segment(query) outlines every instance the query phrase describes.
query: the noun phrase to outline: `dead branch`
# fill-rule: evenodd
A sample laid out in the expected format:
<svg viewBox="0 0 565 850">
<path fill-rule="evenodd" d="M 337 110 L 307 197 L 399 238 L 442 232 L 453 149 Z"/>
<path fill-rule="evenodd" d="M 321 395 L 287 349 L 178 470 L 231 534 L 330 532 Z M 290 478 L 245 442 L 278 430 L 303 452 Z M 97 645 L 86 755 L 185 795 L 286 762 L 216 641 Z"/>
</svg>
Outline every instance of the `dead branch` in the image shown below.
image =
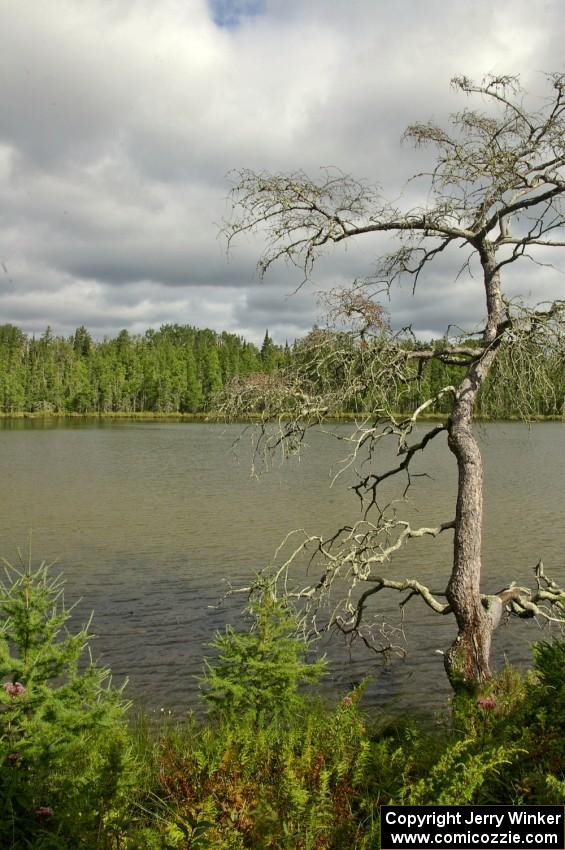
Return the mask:
<svg viewBox="0 0 565 850">
<path fill-rule="evenodd" d="M 259 229 L 265 238 L 265 249 L 257 264 L 261 277 L 279 258 L 298 266 L 307 280 L 319 255 L 333 245 L 366 234 L 389 234 L 396 243 L 379 261 L 371 278 L 334 293 L 329 327 L 313 332 L 296 350 L 291 368 L 267 379 L 250 378 L 231 387 L 224 405 L 226 415 L 253 413 L 260 421 L 256 447 L 267 456 L 280 450 L 282 457 L 299 449 L 310 426 L 325 427 L 330 414 L 353 410 L 359 418 L 350 434 L 337 436 L 350 450 L 334 482 L 345 469 L 354 469 L 357 477 L 353 489 L 362 501 L 362 519 L 326 539 L 304 533 L 276 574 L 286 592 L 301 600 L 315 632 L 323 610 L 326 626 L 333 623 L 342 633 L 371 642 L 364 625 L 368 609 L 385 589 L 400 594 L 400 611 L 416 596 L 438 614 L 453 613 L 459 632 L 444 658 L 451 682 L 482 682 L 490 676 L 489 659 L 492 633 L 505 614 L 556 622 L 565 620 L 564 591 L 537 566 L 535 589 L 512 585 L 497 594 L 483 594 L 480 589 L 483 478 L 481 452 L 473 431 L 473 416 L 490 392 L 514 392 L 519 411 L 527 418 L 533 392 L 549 391 L 546 364 L 559 371 L 565 363 L 565 310 L 563 301 L 531 309 L 504 296 L 502 277 L 509 265 L 526 259 L 543 264 L 547 247 L 565 247 L 565 74 L 547 74 L 549 98 L 529 108 L 517 77 L 493 74 L 477 84 L 465 77 L 454 78 L 453 85 L 466 96 L 482 99 L 487 109 L 465 108 L 452 116 L 447 129 L 430 122 L 411 124 L 404 136 L 416 144 L 432 146 L 436 157 L 433 169 L 415 176 L 427 181 L 425 205 L 402 210 L 382 197 L 378 189 L 333 169 L 322 169 L 315 180 L 300 171 L 289 175 L 245 170 L 236 173 L 232 193 L 234 218 L 224 226 L 228 244 L 238 235 Z M 466 258 L 462 268 L 470 273 L 472 256 L 480 264 L 486 319 L 475 345 L 464 337 L 433 346 L 420 346 L 409 329 L 395 333 L 378 296 L 400 278 L 423 281 L 430 262 L 464 247 Z M 436 527 L 414 529 L 376 501 L 381 483 L 402 474 L 410 487 L 412 459 L 446 430 L 449 448 L 457 460 L 458 486 L 455 520 Z M 445 592 L 433 591 L 415 579 L 386 576 L 383 567 L 397 550 L 416 537 L 435 536 L 450 528 L 454 531 L 452 570 Z M 422 388 L 425 366 L 436 360 L 451 368 L 448 385 L 415 401 L 414 388 Z M 417 419 L 442 404 L 449 397 L 451 407 L 444 422 L 410 442 Z M 388 438 L 396 440 L 398 462 L 381 472 L 375 470 L 378 448 Z M 304 587 L 290 580 L 290 571 L 309 555 Z M 397 415 L 407 397 L 411 400 L 409 417 Z M 392 643 L 381 630 L 381 648 Z"/>
</svg>

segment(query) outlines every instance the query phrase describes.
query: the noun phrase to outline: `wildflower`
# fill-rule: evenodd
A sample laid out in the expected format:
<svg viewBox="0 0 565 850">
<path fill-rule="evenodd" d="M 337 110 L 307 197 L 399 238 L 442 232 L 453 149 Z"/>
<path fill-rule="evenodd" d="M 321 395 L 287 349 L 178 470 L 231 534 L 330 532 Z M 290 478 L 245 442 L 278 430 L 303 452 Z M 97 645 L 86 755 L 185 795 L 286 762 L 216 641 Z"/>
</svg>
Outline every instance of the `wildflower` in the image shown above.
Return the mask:
<svg viewBox="0 0 565 850">
<path fill-rule="evenodd" d="M 495 699 L 489 698 L 479 698 L 476 703 L 477 707 L 486 710 L 493 710 L 497 707 L 497 703 Z"/>
<path fill-rule="evenodd" d="M 35 814 L 41 817 L 49 818 L 54 815 L 54 811 L 51 807 L 47 806 L 40 806 L 35 810 Z"/>
<path fill-rule="evenodd" d="M 347 707 L 353 705 L 353 700 L 351 696 L 345 696 L 342 701 L 342 706 Z"/>
<path fill-rule="evenodd" d="M 26 689 L 24 685 L 19 682 L 8 682 L 3 685 L 5 690 L 9 695 L 13 696 L 17 696 L 26 693 Z"/>
</svg>

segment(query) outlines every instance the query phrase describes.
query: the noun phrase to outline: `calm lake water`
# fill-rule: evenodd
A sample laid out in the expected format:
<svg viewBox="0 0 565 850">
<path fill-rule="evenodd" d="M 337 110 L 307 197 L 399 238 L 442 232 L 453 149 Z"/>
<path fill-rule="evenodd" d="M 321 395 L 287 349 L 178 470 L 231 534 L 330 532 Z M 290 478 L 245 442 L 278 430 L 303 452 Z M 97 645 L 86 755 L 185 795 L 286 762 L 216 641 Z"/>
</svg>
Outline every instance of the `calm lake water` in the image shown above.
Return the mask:
<svg viewBox="0 0 565 850">
<path fill-rule="evenodd" d="M 17 547 L 27 547 L 31 530 L 33 560 L 56 559 L 67 580 L 66 602 L 81 598 L 75 617 L 84 618 L 94 609 L 95 656 L 112 667 L 115 682 L 129 676 L 128 694 L 151 709 L 172 709 L 178 714 L 199 703 L 196 676 L 202 672 L 202 656 L 216 629 L 237 620 L 240 597 L 221 600 L 230 581 L 236 587 L 271 561 L 276 547 L 289 529 L 303 527 L 312 532 L 329 531 L 357 517 L 357 502 L 342 479 L 330 487 L 343 446 L 324 434 L 312 434 L 302 460 L 294 459 L 257 479 L 250 478 L 250 457 L 245 437 L 235 458 L 231 447 L 242 426 L 124 421 L 69 423 L 23 420 L 0 424 L 1 503 L 0 508 L 0 555 L 14 561 Z M 534 425 L 496 423 L 478 427 L 485 460 L 487 514 L 484 539 L 484 590 L 494 592 L 509 580 L 531 583 L 533 567 L 541 556 L 550 575 L 565 583 L 565 425 L 556 422 Z M 366 672 L 373 673 L 366 697 L 368 704 L 385 705 L 395 713 L 408 708 L 430 714 L 449 694 L 439 650 L 450 644 L 454 631 L 452 619 L 437 617 L 414 599 L 406 610 L 407 657 L 385 667 L 360 650 L 352 655 L 336 641 L 326 648 L 332 664 L 327 688 L 340 695 Z M 405 511 L 422 526 L 452 518 L 457 471 L 443 436 L 433 443 L 427 457 L 418 459 L 417 469 L 433 477 L 416 479 Z M 449 534 L 437 541 L 414 541 L 397 556 L 389 568 L 396 576 L 417 575 L 437 589 L 445 587 L 452 541 Z M 495 660 L 525 665 L 530 659 L 530 642 L 544 636 L 535 623 L 514 621 L 495 635 Z M 385 611 L 393 622 L 399 599 L 389 595 Z M 335 426 L 344 435 L 350 426 Z"/>
</svg>

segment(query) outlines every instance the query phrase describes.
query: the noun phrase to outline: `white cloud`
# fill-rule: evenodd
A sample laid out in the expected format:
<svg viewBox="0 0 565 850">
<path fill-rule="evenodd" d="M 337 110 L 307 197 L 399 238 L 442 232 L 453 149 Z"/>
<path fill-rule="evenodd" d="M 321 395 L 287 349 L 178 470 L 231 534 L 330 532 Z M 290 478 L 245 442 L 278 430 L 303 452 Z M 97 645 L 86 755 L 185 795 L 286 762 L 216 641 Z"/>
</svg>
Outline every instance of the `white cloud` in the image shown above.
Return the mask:
<svg viewBox="0 0 565 850">
<path fill-rule="evenodd" d="M 447 85 L 453 73 L 521 72 L 532 87 L 539 85 L 539 71 L 561 69 L 560 37 L 565 11 L 557 0 L 538 5 L 534 16 L 530 2 L 405 2 L 362 0 L 273 0 L 206 4 L 205 0 L 96 0 L 80 4 L 70 0 L 51 0 L 48 14 L 38 15 L 36 2 L 21 0 L 18 4 L 0 2 L 3 47 L 0 59 L 0 257 L 9 272 L 0 271 L 0 317 L 35 331 L 48 323 L 61 332 L 89 323 L 99 336 L 124 326 L 135 330 L 164 321 L 182 321 L 239 331 L 260 340 L 267 326 L 281 341 L 308 330 L 317 313 L 312 293 L 287 298 L 301 278 L 286 267 L 277 268 L 260 289 L 253 277 L 260 244 L 252 240 L 238 244 L 228 263 L 216 229 L 226 210 L 227 172 L 236 167 L 314 170 L 331 164 L 381 183 L 387 192 L 397 195 L 407 175 L 418 169 L 422 155 L 397 141 L 404 126 L 413 119 L 445 120 L 448 110 L 461 106 Z M 463 282 L 449 288 L 432 276 L 414 300 L 402 289 L 392 302 L 399 322 L 410 316 L 421 329 L 442 333 L 451 315 L 474 322 L 480 317 L 480 286 Z M 321 262 L 317 275 L 320 287 L 344 283 L 369 269 L 378 245 L 366 242 Z M 544 295 L 561 288 L 561 277 L 543 276 Z M 525 266 L 518 282 L 528 290 L 530 269 Z"/>
</svg>

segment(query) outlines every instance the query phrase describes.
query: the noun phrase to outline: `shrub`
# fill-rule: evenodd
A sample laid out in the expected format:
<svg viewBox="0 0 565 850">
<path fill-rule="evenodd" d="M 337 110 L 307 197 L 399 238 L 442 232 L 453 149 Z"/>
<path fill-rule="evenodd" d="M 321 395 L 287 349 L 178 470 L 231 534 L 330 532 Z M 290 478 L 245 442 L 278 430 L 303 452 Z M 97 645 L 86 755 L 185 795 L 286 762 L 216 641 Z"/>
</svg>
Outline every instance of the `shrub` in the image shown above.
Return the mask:
<svg viewBox="0 0 565 850">
<path fill-rule="evenodd" d="M 252 628 L 245 632 L 229 627 L 213 641 L 218 657 L 208 661 L 202 689 L 213 714 L 204 722 L 189 721 L 155 731 L 142 718 L 135 735 L 126 730 L 123 691 L 112 687 L 108 669 L 96 666 L 89 657 L 89 624 L 73 633 L 66 630 L 71 613 L 64 603 L 62 578 L 51 578 L 48 565 L 17 569 L 6 563 L 6 581 L 0 585 L 0 846 L 17 850 L 243 850 L 249 848 L 276 850 L 367 850 L 378 846 L 378 808 L 383 803 L 421 804 L 561 803 L 565 789 L 565 642 L 539 643 L 534 649 L 535 671 L 524 678 L 508 667 L 477 695 L 457 695 L 449 726 L 441 734 L 426 732 L 411 721 L 387 722 L 377 715 L 371 728 L 359 707 L 362 687 L 343 697 L 330 709 L 299 686 L 320 680 L 325 662 L 308 662 L 308 643 L 299 635 L 297 614 L 263 586 L 248 608 Z"/>
<path fill-rule="evenodd" d="M 160 824 L 162 847 L 170 846 L 173 833 L 178 835 L 177 848 L 206 847 L 215 850 L 239 850 L 245 847 L 275 850 L 346 850 L 374 847 L 376 838 L 376 801 L 368 778 L 371 746 L 358 704 L 358 694 L 345 697 L 333 711 L 311 700 L 304 700 L 299 711 L 291 717 L 273 719 L 267 724 L 257 725 L 252 714 L 243 715 L 237 724 L 224 715 L 199 727 L 192 721 L 172 729 L 161 738 L 156 754 L 158 782 L 146 804 L 156 813 L 151 822 Z"/>
<path fill-rule="evenodd" d="M 514 784 L 518 798 L 531 803 L 562 805 L 565 786 L 565 642 L 561 640 L 540 642 L 534 645 L 534 674 L 527 682 L 525 699 L 520 712 L 516 712 L 514 720 L 515 734 L 521 733 L 521 739 L 528 754 L 518 764 L 513 777 L 508 777 Z"/>
<path fill-rule="evenodd" d="M 318 682 L 325 672 L 325 660 L 308 662 L 309 643 L 298 633 L 298 616 L 285 601 L 276 598 L 268 585 L 258 587 L 245 611 L 252 622 L 249 631 L 237 631 L 228 625 L 223 633 L 218 633 L 210 645 L 218 654 L 213 660 L 205 659 L 206 671 L 201 680 L 204 698 L 215 712 L 227 717 L 240 718 L 242 714 L 251 714 L 257 722 L 292 716 L 301 702 L 298 689 L 301 684 Z"/>
<path fill-rule="evenodd" d="M 484 774 L 481 782 L 476 784 L 474 802 L 520 804 L 558 804 L 562 803 L 565 781 L 565 641 L 553 640 L 533 645 L 534 669 L 524 676 L 507 667 L 490 682 L 476 700 L 460 695 L 455 699 L 453 712 L 455 740 L 467 740 L 468 756 L 461 761 L 461 770 L 470 770 L 477 777 L 473 762 L 482 771 L 493 757 L 499 762 Z"/>
<path fill-rule="evenodd" d="M 133 775 L 127 729 L 123 719 L 127 706 L 120 689 L 112 688 L 109 670 L 94 665 L 87 651 L 91 636 L 88 624 L 73 634 L 66 630 L 71 611 L 64 604 L 62 578 L 50 576 L 50 567 L 43 562 L 34 572 L 29 563 L 19 570 L 5 561 L 5 581 L 0 584 L 0 760 L 2 766 L 0 790 L 0 846 L 8 848 L 33 848 L 37 850 L 111 846 L 111 835 L 119 832 L 124 792 Z"/>
</svg>

